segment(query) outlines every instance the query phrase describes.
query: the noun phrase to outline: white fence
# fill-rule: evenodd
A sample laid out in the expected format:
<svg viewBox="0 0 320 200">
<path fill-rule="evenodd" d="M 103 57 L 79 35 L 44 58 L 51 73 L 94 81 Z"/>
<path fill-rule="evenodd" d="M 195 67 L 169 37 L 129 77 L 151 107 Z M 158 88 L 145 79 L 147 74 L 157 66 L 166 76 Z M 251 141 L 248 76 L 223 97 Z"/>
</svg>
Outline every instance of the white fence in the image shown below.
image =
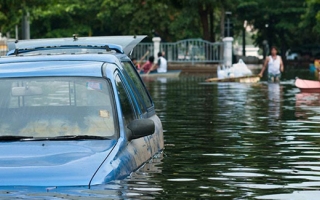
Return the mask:
<svg viewBox="0 0 320 200">
<path fill-rule="evenodd" d="M 224 63 L 223 52 L 223 42 L 217 42 L 213 43 L 200 39 L 185 39 L 187 40 L 182 40 L 174 43 L 162 42 L 160 46 L 161 51 L 165 53 L 165 57 L 167 58 L 168 62 L 193 63 Z M 146 61 L 149 56 L 153 55 L 154 48 L 153 43 L 139 43 L 134 49 L 131 56 L 138 60 L 144 56 L 148 52 L 149 52 L 148 56 L 147 56 L 142 60 Z"/>
</svg>

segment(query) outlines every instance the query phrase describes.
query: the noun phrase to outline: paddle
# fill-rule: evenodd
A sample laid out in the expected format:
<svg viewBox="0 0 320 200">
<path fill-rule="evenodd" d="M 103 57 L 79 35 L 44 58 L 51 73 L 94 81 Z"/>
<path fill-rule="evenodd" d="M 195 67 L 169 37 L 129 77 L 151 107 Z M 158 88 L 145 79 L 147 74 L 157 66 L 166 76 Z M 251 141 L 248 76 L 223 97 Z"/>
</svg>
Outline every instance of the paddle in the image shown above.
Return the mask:
<svg viewBox="0 0 320 200">
<path fill-rule="evenodd" d="M 137 63 L 137 65 L 141 66 L 140 65 L 140 64 L 149 53 L 149 50 L 147 50 L 147 51 L 140 59 Z M 139 71 L 139 74 L 142 69 L 139 67 L 138 73 Z"/>
<path fill-rule="evenodd" d="M 143 60 L 149 53 L 149 50 L 147 50 L 147 51 L 141 58 L 138 62 L 139 65 Z"/>
</svg>

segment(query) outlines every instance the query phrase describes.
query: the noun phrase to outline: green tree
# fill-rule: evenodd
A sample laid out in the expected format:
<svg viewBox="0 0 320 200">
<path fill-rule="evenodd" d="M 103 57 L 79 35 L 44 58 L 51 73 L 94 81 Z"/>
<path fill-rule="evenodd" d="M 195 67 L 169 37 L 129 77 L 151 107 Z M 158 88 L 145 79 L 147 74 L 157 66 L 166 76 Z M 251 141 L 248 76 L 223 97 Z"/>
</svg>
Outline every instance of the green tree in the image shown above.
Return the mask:
<svg viewBox="0 0 320 200">
<path fill-rule="evenodd" d="M 301 34 L 301 36 L 305 36 L 303 38 L 303 43 L 319 43 L 320 41 L 320 37 L 317 36 L 320 34 L 320 0 L 306 0 L 306 10 L 304 14 L 302 15 L 302 19 L 299 25 L 299 29 L 305 33 L 309 33 L 307 34 Z"/>
<path fill-rule="evenodd" d="M 53 2 L 52 0 L 42 1 L 44 0 L 20 0 L 22 1 L 16 0 L 0 0 L 0 29 L 1 33 L 12 33 L 15 31 L 15 27 L 17 24 L 20 28 L 21 26 L 22 20 L 22 16 L 27 14 L 25 13 L 29 12 L 32 16 L 34 10 L 41 7 L 45 6 Z"/>
<path fill-rule="evenodd" d="M 253 26 L 257 33 L 255 36 L 255 43 L 261 47 L 263 47 L 263 41 L 267 41 L 270 46 L 275 45 L 281 48 L 283 54 L 290 46 L 294 45 L 298 42 L 300 38 L 298 28 L 298 24 L 301 19 L 301 15 L 305 12 L 305 6 L 304 1 L 298 0 L 285 1 L 283 0 L 267 0 L 269 1 L 261 0 L 241 0 L 237 8 L 237 18 L 242 21 L 247 20 L 249 24 Z"/>
<path fill-rule="evenodd" d="M 19 3 L 16 1 L 5 0 L 1 0 L 0 3 L 0 32 L 3 33 L 9 33 L 10 31 L 15 29 L 15 25 L 19 24 L 22 16 L 22 8 L 21 3 Z"/>
<path fill-rule="evenodd" d="M 45 5 L 34 8 L 32 13 L 31 20 L 32 20 L 31 27 L 31 35 L 35 38 L 42 37 L 71 37 L 75 33 L 76 33 L 82 36 L 92 36 L 95 29 L 99 30 L 101 22 L 97 19 L 97 14 L 99 11 L 100 6 L 98 1 L 92 0 L 81 0 L 83 1 L 75 0 L 65 1 L 53 0 L 49 0 Z"/>
<path fill-rule="evenodd" d="M 177 20 L 171 28 L 176 31 L 177 30 L 183 30 L 184 35 L 188 38 L 196 36 L 209 41 L 213 41 L 220 40 L 224 35 L 224 27 L 225 11 L 229 11 L 234 12 L 236 8 L 237 0 L 200 0 L 191 0 L 187 1 L 183 0 L 173 1 L 172 5 L 178 9 L 179 13 L 177 16 Z M 237 25 L 237 20 L 233 22 Z"/>
<path fill-rule="evenodd" d="M 31 28 L 31 38 L 56 37 L 68 37 L 77 32 L 80 36 L 103 35 L 121 35 L 134 34 L 159 35 L 163 41 L 175 41 L 188 38 L 200 38 L 211 41 L 221 40 L 224 34 L 225 11 L 231 11 L 235 37 L 242 31 L 244 19 L 252 26 L 256 32 L 254 40 L 257 45 L 263 47 L 263 41 L 267 40 L 270 45 L 280 46 L 283 52 L 290 47 L 308 43 L 320 42 L 318 36 L 320 32 L 320 0 L 267 0 L 177 0 L 173 1 L 167 0 L 72 0 L 65 1 L 60 0 L 0 0 L 0 31 L 4 33 L 9 32 L 13 33 L 16 25 L 21 26 L 21 19 L 26 12 L 30 12 Z"/>
<path fill-rule="evenodd" d="M 163 1 L 153 0 L 121 0 L 117 1 L 111 0 L 103 0 L 101 4 L 101 8 L 98 14 L 98 18 L 106 28 L 110 30 L 112 34 L 145 34 L 151 36 L 154 34 L 161 36 L 165 41 L 171 41 L 176 33 L 170 32 L 170 25 L 174 20 L 176 16 L 176 10 L 170 6 L 170 1 L 162 0 Z"/>
<path fill-rule="evenodd" d="M 48 0 L 44 1 L 38 0 L 26 0 L 22 4 L 16 1 L 10 1 L 2 0 L 7 8 L 12 11 L 13 15 L 0 15 L 0 20 L 6 21 L 5 30 L 14 31 L 14 25 L 21 24 L 21 18 L 24 10 L 28 10 L 30 14 L 31 24 L 31 38 L 58 37 L 66 37 L 70 36 L 74 33 L 84 36 L 97 35 L 109 35 L 146 34 L 150 36 L 157 35 L 161 36 L 164 41 L 174 41 L 189 38 L 202 38 L 211 41 L 219 40 L 224 28 L 220 23 L 224 16 L 224 10 L 232 10 L 228 6 L 232 5 L 230 0 L 226 1 L 220 0 L 202 0 L 198 1 L 194 0 L 185 1 L 153 0 L 121 0 L 117 1 L 111 0 L 70 0 L 66 1 L 56 0 Z"/>
</svg>

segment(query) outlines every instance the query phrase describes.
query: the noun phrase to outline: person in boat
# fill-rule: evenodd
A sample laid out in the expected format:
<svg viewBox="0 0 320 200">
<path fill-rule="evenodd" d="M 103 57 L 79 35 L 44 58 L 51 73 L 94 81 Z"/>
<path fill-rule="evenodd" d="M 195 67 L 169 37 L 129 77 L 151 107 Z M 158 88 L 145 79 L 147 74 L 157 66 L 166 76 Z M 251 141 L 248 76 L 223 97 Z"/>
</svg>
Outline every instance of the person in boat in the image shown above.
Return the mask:
<svg viewBox="0 0 320 200">
<path fill-rule="evenodd" d="M 152 68 L 153 68 L 154 64 L 154 56 L 150 56 L 147 62 L 141 66 L 139 72 L 142 73 L 140 72 L 145 73 L 149 73 Z"/>
<path fill-rule="evenodd" d="M 277 49 L 274 45 L 271 49 L 271 55 L 267 57 L 262 68 L 260 73 L 259 74 L 260 77 L 262 77 L 265 70 L 268 66 L 268 80 L 272 82 L 279 82 L 281 77 L 281 72 L 285 71 L 284 70 L 284 67 L 283 62 L 281 56 L 277 55 Z"/>
<path fill-rule="evenodd" d="M 139 64 L 136 58 L 132 58 L 132 60 L 131 58 L 132 62 L 138 71 L 139 69 L 140 71 L 140 62 Z"/>
<path fill-rule="evenodd" d="M 155 72 L 159 73 L 163 73 L 167 72 L 167 61 L 164 57 L 163 53 L 161 52 L 160 52 L 156 55 L 158 55 L 158 60 L 156 64 L 150 69 L 149 73 Z"/>
<path fill-rule="evenodd" d="M 134 65 L 139 72 L 140 72 L 141 64 L 143 60 L 149 53 L 149 51 L 148 51 L 140 58 L 139 62 L 136 58 L 133 58 L 131 59 Z"/>
</svg>

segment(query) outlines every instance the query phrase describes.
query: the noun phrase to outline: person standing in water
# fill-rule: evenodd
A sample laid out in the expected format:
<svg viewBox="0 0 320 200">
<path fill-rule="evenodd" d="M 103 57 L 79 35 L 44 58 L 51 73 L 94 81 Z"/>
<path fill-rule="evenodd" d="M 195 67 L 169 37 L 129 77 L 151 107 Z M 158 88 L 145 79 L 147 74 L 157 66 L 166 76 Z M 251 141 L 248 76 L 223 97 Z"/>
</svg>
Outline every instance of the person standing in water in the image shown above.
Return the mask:
<svg viewBox="0 0 320 200">
<path fill-rule="evenodd" d="M 284 70 L 284 67 L 282 59 L 278 54 L 277 56 L 277 49 L 274 45 L 271 49 L 271 55 L 266 58 L 262 70 L 261 68 L 261 73 L 260 71 L 259 76 L 262 77 L 267 66 L 268 68 L 268 80 L 272 82 L 279 82 L 281 77 L 281 72 L 285 71 Z"/>
</svg>

